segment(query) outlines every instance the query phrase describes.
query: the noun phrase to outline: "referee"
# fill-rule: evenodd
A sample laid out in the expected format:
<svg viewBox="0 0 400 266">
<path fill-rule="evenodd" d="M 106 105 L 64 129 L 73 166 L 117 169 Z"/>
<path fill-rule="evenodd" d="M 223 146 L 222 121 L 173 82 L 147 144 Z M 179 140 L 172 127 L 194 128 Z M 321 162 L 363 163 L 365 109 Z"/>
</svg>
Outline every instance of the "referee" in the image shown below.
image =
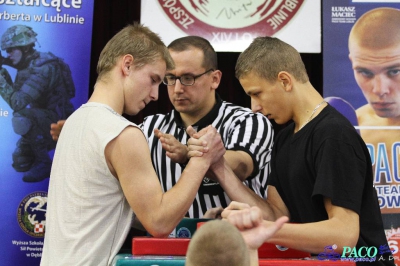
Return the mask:
<svg viewBox="0 0 400 266">
<path fill-rule="evenodd" d="M 218 130 L 227 150 L 224 156 L 230 166 L 238 178 L 242 181 L 260 197 L 266 198 L 267 179 L 269 172 L 270 155 L 273 143 L 273 129 L 268 119 L 261 114 L 252 112 L 251 110 L 222 100 L 216 92 L 220 82 L 222 74 L 217 65 L 217 55 L 210 43 L 206 39 L 196 36 L 188 36 L 174 40 L 168 47 L 175 64 L 175 69 L 167 73 L 163 81 L 167 86 L 170 100 L 175 109 L 166 115 L 159 114 L 146 117 L 141 127 L 148 140 L 152 161 L 164 192 L 170 189 L 177 183 L 188 160 L 186 155 L 187 151 L 186 144 L 189 138 L 186 132 L 186 128 L 191 125 L 198 131 L 211 124 Z M 205 176 L 194 201 L 186 216 L 193 218 L 201 218 L 207 210 L 217 207 L 225 208 L 230 203 L 230 199 L 218 183 Z"/>
</svg>

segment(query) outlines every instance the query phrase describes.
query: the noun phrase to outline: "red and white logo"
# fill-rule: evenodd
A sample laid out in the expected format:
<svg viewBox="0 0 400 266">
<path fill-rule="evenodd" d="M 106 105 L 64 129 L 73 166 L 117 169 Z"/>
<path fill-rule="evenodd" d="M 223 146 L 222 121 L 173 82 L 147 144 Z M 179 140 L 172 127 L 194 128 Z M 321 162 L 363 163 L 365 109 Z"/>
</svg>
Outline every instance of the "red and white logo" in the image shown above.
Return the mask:
<svg viewBox="0 0 400 266">
<path fill-rule="evenodd" d="M 251 40 L 255 37 L 260 36 L 272 36 L 286 25 L 294 16 L 305 0 L 199 0 L 158 0 L 159 3 L 166 15 L 182 30 L 189 35 L 198 35 L 214 42 L 222 42 L 236 40 Z"/>
<path fill-rule="evenodd" d="M 34 233 L 44 233 L 44 224 L 38 223 L 34 225 Z"/>
<path fill-rule="evenodd" d="M 46 220 L 47 200 L 47 192 L 37 191 L 39 192 L 33 192 L 24 197 L 24 198 L 20 203 L 18 207 L 17 213 L 17 217 L 19 225 L 24 232 L 29 235 L 36 238 L 44 238 Z"/>
</svg>

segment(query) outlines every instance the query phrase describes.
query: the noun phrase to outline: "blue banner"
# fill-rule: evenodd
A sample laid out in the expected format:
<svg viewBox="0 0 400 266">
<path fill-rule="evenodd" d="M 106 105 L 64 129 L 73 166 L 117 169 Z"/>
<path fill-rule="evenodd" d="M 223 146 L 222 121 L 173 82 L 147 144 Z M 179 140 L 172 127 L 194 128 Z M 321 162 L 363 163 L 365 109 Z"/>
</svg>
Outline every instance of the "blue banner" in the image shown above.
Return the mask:
<svg viewBox="0 0 400 266">
<path fill-rule="evenodd" d="M 389 244 L 398 257 L 398 244 L 397 240 L 400 227 L 400 76 L 400 36 L 398 28 L 400 21 L 400 1 L 344 0 L 323 0 L 323 86 L 324 98 L 350 120 L 364 140 L 370 153 L 373 166 L 373 178 L 380 206 Z"/>
<path fill-rule="evenodd" d="M 0 33 L 1 39 L 0 78 L 0 196 L 2 221 L 1 234 L 0 265 L 39 265 L 41 257 L 46 224 L 47 193 L 51 163 L 56 143 L 50 139 L 50 124 L 60 119 L 65 119 L 82 104 L 87 101 L 88 94 L 93 15 L 94 0 L 36 1 L 12 1 L 0 0 Z"/>
</svg>

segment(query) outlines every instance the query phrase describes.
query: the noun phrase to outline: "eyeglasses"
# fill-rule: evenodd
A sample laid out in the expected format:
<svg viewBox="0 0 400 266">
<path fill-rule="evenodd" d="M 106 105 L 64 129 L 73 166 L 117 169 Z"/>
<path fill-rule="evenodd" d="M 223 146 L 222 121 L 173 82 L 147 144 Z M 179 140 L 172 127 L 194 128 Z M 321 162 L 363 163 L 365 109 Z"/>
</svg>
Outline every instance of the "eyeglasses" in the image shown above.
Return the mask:
<svg viewBox="0 0 400 266">
<path fill-rule="evenodd" d="M 163 83 L 168 86 L 175 85 L 177 79 L 179 80 L 181 84 L 186 86 L 190 86 L 194 84 L 196 79 L 211 71 L 214 71 L 214 69 L 209 69 L 203 73 L 195 76 L 189 74 L 185 74 L 179 77 L 178 76 L 170 75 L 166 75 L 163 80 Z"/>
</svg>

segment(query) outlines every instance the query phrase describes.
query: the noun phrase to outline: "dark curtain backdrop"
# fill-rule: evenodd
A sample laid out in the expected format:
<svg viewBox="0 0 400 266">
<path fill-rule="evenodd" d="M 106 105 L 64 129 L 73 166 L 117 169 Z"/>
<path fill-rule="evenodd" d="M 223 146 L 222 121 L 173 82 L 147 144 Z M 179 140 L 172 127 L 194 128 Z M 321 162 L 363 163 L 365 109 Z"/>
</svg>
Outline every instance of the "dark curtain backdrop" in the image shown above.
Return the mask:
<svg viewBox="0 0 400 266">
<path fill-rule="evenodd" d="M 89 96 L 93 91 L 93 87 L 97 78 L 96 67 L 99 56 L 102 49 L 110 38 L 121 29 L 128 24 L 134 22 L 140 22 L 140 0 L 95 0 L 91 59 Z M 218 52 L 218 59 L 219 68 L 223 73 L 221 83 L 219 87 L 218 92 L 224 100 L 243 106 L 250 107 L 250 99 L 244 92 L 234 75 L 235 64 L 239 53 L 231 52 Z M 127 118 L 133 122 L 140 123 L 145 116 L 158 113 L 165 113 L 171 110 L 172 106 L 171 107 L 165 85 L 160 85 L 159 100 L 156 102 L 152 102 L 142 111 L 136 116 Z M 311 82 L 318 91 L 322 94 L 322 54 L 301 54 L 308 72 Z M 272 122 L 277 132 L 284 126 L 279 126 Z"/>
</svg>

